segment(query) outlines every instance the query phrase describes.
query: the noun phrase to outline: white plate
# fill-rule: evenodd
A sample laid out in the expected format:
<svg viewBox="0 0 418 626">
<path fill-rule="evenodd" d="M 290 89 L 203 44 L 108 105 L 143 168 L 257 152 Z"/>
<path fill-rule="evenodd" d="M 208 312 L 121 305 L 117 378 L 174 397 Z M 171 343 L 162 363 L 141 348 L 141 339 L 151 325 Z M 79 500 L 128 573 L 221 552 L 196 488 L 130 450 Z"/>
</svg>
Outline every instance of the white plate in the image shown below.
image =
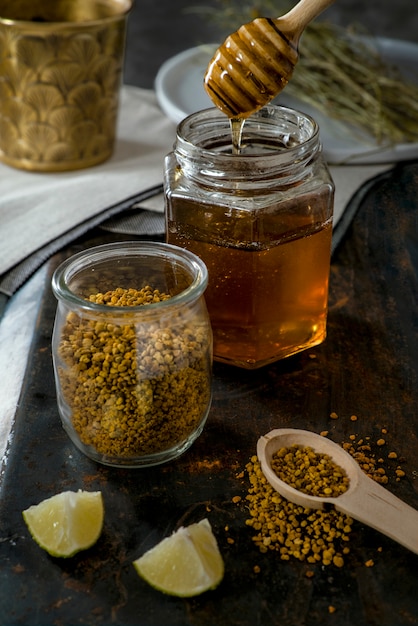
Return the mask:
<svg viewBox="0 0 418 626">
<path fill-rule="evenodd" d="M 155 85 L 156 93 L 160 106 L 169 118 L 178 123 L 188 115 L 213 105 L 203 86 L 204 74 L 217 44 L 208 44 L 186 50 L 169 59 L 161 66 L 156 77 Z M 314 117 L 319 124 L 325 157 L 330 164 L 376 164 L 418 158 L 418 143 L 408 143 L 387 147 L 378 146 L 371 136 L 360 139 L 354 135 L 350 126 L 325 116 L 318 110 L 283 93 L 280 97 L 280 103 L 306 112 Z M 388 62 L 400 66 L 405 77 L 414 82 L 418 82 L 418 45 L 410 42 L 377 37 L 376 43 L 383 58 Z"/>
</svg>

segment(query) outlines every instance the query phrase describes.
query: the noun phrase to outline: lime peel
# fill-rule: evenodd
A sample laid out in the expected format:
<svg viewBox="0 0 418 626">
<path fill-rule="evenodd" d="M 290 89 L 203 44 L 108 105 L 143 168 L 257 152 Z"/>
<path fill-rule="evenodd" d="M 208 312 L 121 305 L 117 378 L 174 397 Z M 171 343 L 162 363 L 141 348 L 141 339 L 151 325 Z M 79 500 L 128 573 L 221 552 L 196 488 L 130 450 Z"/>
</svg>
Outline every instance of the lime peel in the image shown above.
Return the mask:
<svg viewBox="0 0 418 626">
<path fill-rule="evenodd" d="M 224 574 L 224 563 L 209 521 L 205 518 L 199 522 L 186 527 L 181 527 L 170 536 L 164 539 L 136 560 L 133 564 L 139 576 L 156 589 L 167 594 L 182 597 L 192 597 L 217 587 L 223 578 Z"/>
<path fill-rule="evenodd" d="M 104 516 L 104 506 L 101 492 L 90 492 L 79 490 L 77 492 L 69 491 L 62 492 L 31 506 L 22 512 L 23 517 L 34 540 L 52 556 L 65 558 L 70 557 L 82 550 L 89 548 L 96 543 L 102 531 Z"/>
</svg>

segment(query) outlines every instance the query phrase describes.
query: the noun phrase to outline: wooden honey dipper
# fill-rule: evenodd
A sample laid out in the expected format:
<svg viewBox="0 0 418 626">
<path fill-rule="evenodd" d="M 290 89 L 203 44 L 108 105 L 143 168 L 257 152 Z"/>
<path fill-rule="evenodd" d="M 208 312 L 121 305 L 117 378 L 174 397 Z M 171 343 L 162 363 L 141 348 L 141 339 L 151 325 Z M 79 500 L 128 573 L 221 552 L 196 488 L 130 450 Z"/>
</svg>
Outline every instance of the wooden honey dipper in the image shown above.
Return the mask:
<svg viewBox="0 0 418 626">
<path fill-rule="evenodd" d="M 302 0 L 285 15 L 277 19 L 265 18 L 258 18 L 242 26 L 234 33 L 228 36 L 224 43 L 218 48 L 208 66 L 204 80 L 205 89 L 215 105 L 230 118 L 245 118 L 265 105 L 277 95 L 288 83 L 298 59 L 298 50 L 299 40 L 306 26 L 325 9 L 332 4 L 335 0 Z"/>
</svg>

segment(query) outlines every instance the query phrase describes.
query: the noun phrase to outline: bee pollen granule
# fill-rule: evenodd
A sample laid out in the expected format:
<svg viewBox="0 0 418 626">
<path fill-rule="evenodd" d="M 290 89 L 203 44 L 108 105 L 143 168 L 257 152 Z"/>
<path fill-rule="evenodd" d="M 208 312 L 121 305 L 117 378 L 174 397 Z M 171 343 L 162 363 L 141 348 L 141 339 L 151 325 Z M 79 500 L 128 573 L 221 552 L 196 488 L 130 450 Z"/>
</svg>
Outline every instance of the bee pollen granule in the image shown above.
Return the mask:
<svg viewBox="0 0 418 626">
<path fill-rule="evenodd" d="M 83 443 L 92 447 L 101 454 L 117 457 L 132 457 L 166 450 L 185 440 L 196 429 L 210 397 L 210 378 L 207 371 L 210 346 L 205 327 L 181 317 L 168 323 L 136 323 L 135 312 L 130 312 L 131 307 L 145 306 L 166 300 L 171 297 L 145 285 L 141 290 L 120 288 L 104 293 L 90 295 L 90 302 L 110 306 L 126 307 L 127 311 L 122 323 L 113 323 L 110 315 L 102 314 L 102 319 L 83 317 L 75 313 L 68 314 L 59 349 L 61 364 L 59 372 L 64 398 L 70 408 L 72 425 Z"/>
<path fill-rule="evenodd" d="M 251 484 L 246 497 L 250 516 L 245 523 L 255 531 L 252 540 L 262 552 L 274 551 L 278 552 L 282 560 L 288 560 L 292 557 L 311 564 L 318 563 L 342 567 L 344 563 L 344 557 L 349 551 L 348 543 L 353 521 L 350 517 L 334 510 L 327 511 L 310 509 L 292 503 L 278 494 L 268 482 L 263 473 L 257 456 L 253 456 L 245 467 Z"/>
</svg>

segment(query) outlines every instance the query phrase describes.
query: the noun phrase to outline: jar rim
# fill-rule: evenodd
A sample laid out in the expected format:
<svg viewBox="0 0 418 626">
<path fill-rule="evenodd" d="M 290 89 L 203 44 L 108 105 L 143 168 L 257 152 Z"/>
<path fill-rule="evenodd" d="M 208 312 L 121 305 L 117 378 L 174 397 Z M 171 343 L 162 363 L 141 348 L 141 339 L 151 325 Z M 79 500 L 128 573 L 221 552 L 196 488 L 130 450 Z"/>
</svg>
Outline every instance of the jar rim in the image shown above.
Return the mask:
<svg viewBox="0 0 418 626">
<path fill-rule="evenodd" d="M 51 283 L 53 292 L 57 300 L 67 301 L 87 311 L 117 315 L 121 313 L 126 314 L 127 311 L 138 314 L 154 313 L 158 309 L 176 308 L 199 298 L 205 291 L 208 281 L 208 271 L 204 262 L 196 255 L 188 250 L 175 245 L 161 242 L 127 241 L 99 245 L 76 253 L 61 263 L 56 269 L 53 274 Z M 69 282 L 73 278 L 87 266 L 82 264 L 88 259 L 91 267 L 97 262 L 119 258 L 122 256 L 126 257 L 170 258 L 190 272 L 191 281 L 187 288 L 177 294 L 172 295 L 169 299 L 145 305 L 118 306 L 95 303 L 87 300 L 70 289 Z"/>
<path fill-rule="evenodd" d="M 237 154 L 230 152 L 221 152 L 202 146 L 203 136 L 201 131 L 203 122 L 216 128 L 218 138 L 224 135 L 231 137 L 230 119 L 216 107 L 207 108 L 193 113 L 182 120 L 177 127 L 177 144 L 175 149 L 181 149 L 181 143 L 188 149 L 197 149 L 209 156 L 217 158 L 221 157 L 228 161 L 232 160 L 236 164 L 240 161 L 254 161 L 261 158 L 267 162 L 276 160 L 278 155 L 285 156 L 292 161 L 300 151 L 309 152 L 319 143 L 319 127 L 315 119 L 308 114 L 293 108 L 275 104 L 268 104 L 244 120 L 243 129 L 256 129 L 263 125 L 273 127 L 273 123 L 281 121 L 294 124 L 294 128 L 302 131 L 306 134 L 299 142 L 292 146 L 286 146 L 285 150 L 273 150 L 269 153 L 260 152 Z M 194 131 L 199 143 L 192 141 L 191 135 Z"/>
</svg>

